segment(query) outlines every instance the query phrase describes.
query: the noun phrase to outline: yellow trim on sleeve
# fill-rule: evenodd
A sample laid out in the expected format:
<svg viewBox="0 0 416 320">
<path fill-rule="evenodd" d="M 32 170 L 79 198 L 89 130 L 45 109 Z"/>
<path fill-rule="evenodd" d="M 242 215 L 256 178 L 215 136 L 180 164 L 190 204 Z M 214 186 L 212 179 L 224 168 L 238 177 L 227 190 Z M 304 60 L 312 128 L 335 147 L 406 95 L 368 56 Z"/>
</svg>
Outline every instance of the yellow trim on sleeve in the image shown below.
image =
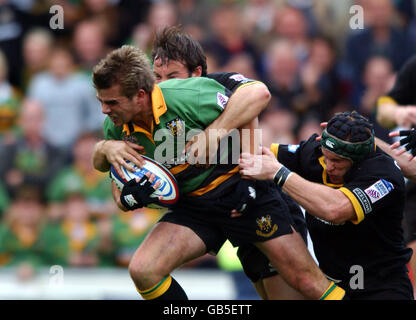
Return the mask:
<svg viewBox="0 0 416 320">
<path fill-rule="evenodd" d="M 270 149 L 274 154 L 277 160 L 278 155 L 279 145 L 278 143 L 277 143 L 272 143 L 270 147 Z"/>
<path fill-rule="evenodd" d="M 389 96 L 382 96 L 380 97 L 379 97 L 377 101 L 377 105 L 378 107 L 384 104 L 387 104 L 398 105 L 398 104 L 394 99 Z"/>
<path fill-rule="evenodd" d="M 237 88 L 234 92 L 234 93 L 238 91 L 240 89 L 247 86 L 255 84 L 263 84 L 263 82 L 259 81 L 251 81 L 253 82 L 248 82 L 237 87 Z"/>
<path fill-rule="evenodd" d="M 339 188 L 339 190 L 345 194 L 351 202 L 354 208 L 356 214 L 356 218 L 351 220 L 350 221 L 355 224 L 359 224 L 364 218 L 364 212 L 359 202 L 352 192 L 348 189 L 344 187 Z"/>
<path fill-rule="evenodd" d="M 171 284 L 172 280 L 171 276 L 167 275 L 158 283 L 152 287 L 148 289 L 142 291 L 138 289 L 137 289 L 140 294 L 145 300 L 149 300 L 157 298 L 164 294 L 169 288 Z"/>
</svg>

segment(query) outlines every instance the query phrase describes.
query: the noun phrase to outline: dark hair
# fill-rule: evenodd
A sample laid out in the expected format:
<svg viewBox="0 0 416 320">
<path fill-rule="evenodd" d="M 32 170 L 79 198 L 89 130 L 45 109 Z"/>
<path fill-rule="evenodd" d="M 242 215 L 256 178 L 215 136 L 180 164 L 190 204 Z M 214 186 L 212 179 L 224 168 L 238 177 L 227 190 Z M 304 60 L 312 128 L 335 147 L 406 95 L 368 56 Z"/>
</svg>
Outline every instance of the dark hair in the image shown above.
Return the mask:
<svg viewBox="0 0 416 320">
<path fill-rule="evenodd" d="M 170 60 L 183 62 L 191 73 L 200 65 L 202 69 L 202 76 L 207 76 L 207 70 L 206 57 L 203 49 L 201 45 L 189 35 L 183 32 L 179 26 L 174 26 L 172 27 L 166 27 L 157 33 L 154 40 L 151 55 L 153 62 L 157 59 L 161 59 L 162 64 L 166 64 Z"/>
<path fill-rule="evenodd" d="M 129 98 L 133 97 L 139 89 L 142 89 L 149 94 L 153 89 L 155 81 L 154 75 L 147 57 L 141 50 L 135 47 L 127 45 L 122 46 L 122 47 L 111 52 L 94 67 L 92 76 L 94 85 L 96 89 L 107 89 L 118 83 L 121 87 L 122 94 Z"/>
</svg>

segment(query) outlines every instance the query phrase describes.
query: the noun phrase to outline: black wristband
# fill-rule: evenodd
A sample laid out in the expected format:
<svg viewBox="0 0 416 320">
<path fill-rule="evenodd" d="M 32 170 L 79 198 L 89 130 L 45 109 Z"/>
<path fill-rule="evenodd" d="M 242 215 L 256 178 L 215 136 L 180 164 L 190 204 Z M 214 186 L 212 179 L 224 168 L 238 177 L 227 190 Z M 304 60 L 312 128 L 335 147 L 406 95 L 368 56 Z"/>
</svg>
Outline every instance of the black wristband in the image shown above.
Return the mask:
<svg viewBox="0 0 416 320">
<path fill-rule="evenodd" d="M 287 168 L 284 166 L 282 166 L 276 173 L 273 180 L 279 187 L 283 187 L 284 184 L 289 176 L 292 172 Z"/>
</svg>

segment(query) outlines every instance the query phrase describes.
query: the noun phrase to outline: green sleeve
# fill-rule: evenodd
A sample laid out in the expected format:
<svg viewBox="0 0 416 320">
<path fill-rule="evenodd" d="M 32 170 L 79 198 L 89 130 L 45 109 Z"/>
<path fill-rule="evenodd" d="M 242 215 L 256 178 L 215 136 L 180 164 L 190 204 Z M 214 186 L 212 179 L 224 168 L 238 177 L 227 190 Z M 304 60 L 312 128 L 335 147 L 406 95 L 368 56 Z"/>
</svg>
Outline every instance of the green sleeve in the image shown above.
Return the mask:
<svg viewBox="0 0 416 320">
<path fill-rule="evenodd" d="M 211 79 L 203 78 L 198 78 L 204 81 L 198 81 L 197 84 L 199 85 L 198 104 L 197 112 L 198 118 L 201 123 L 202 127 L 206 127 L 218 117 L 224 110 L 228 101 L 229 97 L 231 93 L 223 86 L 219 83 Z"/>
</svg>

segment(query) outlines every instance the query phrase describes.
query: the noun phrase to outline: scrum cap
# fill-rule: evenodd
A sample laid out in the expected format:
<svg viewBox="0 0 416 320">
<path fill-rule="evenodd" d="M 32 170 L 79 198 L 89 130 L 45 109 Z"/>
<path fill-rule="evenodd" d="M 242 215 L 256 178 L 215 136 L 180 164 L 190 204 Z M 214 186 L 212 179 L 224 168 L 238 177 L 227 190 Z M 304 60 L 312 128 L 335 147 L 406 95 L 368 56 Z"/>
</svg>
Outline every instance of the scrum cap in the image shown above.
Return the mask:
<svg viewBox="0 0 416 320">
<path fill-rule="evenodd" d="M 372 124 L 364 117 L 355 111 L 351 112 L 339 113 L 329 120 L 326 129 L 322 132 L 321 146 L 326 149 L 342 157 L 350 160 L 353 162 L 357 162 L 363 160 L 371 150 L 374 150 L 374 132 Z"/>
</svg>

